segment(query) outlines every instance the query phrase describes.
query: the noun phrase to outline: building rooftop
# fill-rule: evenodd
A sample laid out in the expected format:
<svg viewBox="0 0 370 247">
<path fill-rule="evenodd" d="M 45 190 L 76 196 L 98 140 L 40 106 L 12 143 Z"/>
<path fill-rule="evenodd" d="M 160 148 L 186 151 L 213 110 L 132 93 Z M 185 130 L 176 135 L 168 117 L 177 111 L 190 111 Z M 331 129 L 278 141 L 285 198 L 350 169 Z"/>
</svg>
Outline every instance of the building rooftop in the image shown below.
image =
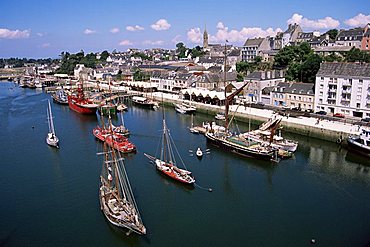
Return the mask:
<svg viewBox="0 0 370 247">
<path fill-rule="evenodd" d="M 370 78 L 370 63 L 346 63 L 332 62 L 334 63 L 324 62 L 326 63 L 321 63 L 320 68 L 316 76 L 318 77 L 321 76 L 325 76 L 336 77 L 340 76 L 347 77 L 351 76 L 352 77 L 365 77 Z"/>
</svg>

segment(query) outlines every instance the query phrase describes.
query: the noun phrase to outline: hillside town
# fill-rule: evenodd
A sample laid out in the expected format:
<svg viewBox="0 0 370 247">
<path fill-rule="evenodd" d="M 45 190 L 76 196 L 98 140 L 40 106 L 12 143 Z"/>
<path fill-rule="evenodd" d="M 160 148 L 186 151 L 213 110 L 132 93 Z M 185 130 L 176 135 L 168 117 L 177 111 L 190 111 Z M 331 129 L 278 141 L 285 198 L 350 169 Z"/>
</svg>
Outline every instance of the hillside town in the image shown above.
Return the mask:
<svg viewBox="0 0 370 247">
<path fill-rule="evenodd" d="M 83 63 L 75 64 L 72 74 L 57 73 L 61 65 L 59 60 L 50 64 L 25 63 L 22 69 L 22 75 L 14 74 L 15 68 L 10 64 L 4 64 L 1 76 L 5 78 L 16 78 L 24 80 L 38 78 L 46 85 L 58 85 L 73 84 L 82 79 L 94 82 L 107 83 L 109 77 L 112 83 L 128 87 L 134 90 L 144 92 L 163 92 L 173 94 L 178 94 L 185 99 L 191 98 L 187 89 L 192 88 L 192 100 L 209 104 L 224 105 L 226 94 L 222 93 L 226 90 L 228 94 L 248 82 L 239 97 L 243 103 L 251 103 L 299 110 L 343 117 L 353 117 L 366 120 L 370 119 L 370 64 L 362 61 L 348 62 L 344 59 L 348 53 L 356 49 L 368 54 L 370 42 L 370 24 L 362 27 L 346 30 L 337 30 L 334 37 L 332 31 L 321 35 L 319 31 L 309 32 L 304 32 L 298 24 L 289 24 L 286 30 L 273 37 L 247 39 L 242 47 L 231 46 L 226 40 L 224 44 L 209 44 L 208 35 L 206 28 L 203 34 L 203 46 L 187 50 L 183 43 L 178 44 L 176 50 L 160 49 L 129 49 L 124 52 L 98 53 L 94 54 L 96 59 L 102 61 L 95 66 L 89 66 Z M 308 45 L 311 53 L 319 55 L 324 58 L 336 57 L 332 63 L 329 59 L 322 61 L 313 76 L 314 81 L 302 81 L 303 67 L 298 78 L 289 78 L 287 68 L 271 66 L 279 52 L 288 47 L 297 47 L 303 44 Z M 258 63 L 262 66 L 250 67 L 241 72 L 240 68 L 243 63 L 248 65 Z"/>
</svg>

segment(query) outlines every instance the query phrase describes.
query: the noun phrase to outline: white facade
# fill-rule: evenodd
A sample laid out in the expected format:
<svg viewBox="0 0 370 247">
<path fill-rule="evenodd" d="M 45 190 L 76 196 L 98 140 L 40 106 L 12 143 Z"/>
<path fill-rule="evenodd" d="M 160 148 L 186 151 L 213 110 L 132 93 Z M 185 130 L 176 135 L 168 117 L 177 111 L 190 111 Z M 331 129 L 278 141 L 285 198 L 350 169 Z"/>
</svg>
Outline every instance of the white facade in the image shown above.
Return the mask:
<svg viewBox="0 0 370 247">
<path fill-rule="evenodd" d="M 323 110 L 329 113 L 335 114 L 336 113 L 342 113 L 347 116 L 364 117 L 370 117 L 370 78 L 350 76 L 339 76 L 335 77 L 327 76 L 316 76 L 315 93 L 315 111 Z"/>
</svg>

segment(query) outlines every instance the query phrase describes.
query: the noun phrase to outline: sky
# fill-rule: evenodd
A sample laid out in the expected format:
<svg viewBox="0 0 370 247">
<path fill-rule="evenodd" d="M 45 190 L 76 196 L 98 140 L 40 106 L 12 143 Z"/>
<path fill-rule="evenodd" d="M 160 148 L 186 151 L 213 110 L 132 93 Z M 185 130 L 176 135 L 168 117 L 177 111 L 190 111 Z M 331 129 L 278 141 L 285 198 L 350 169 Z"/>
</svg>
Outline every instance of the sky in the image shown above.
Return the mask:
<svg viewBox="0 0 370 247">
<path fill-rule="evenodd" d="M 58 58 L 62 51 L 73 53 L 83 50 L 85 53 L 107 51 L 125 51 L 130 48 L 146 49 L 151 48 L 158 48 L 175 49 L 177 43 L 182 42 L 188 47 L 202 46 L 203 34 L 205 27 L 209 35 L 209 43 L 218 43 L 223 44 L 227 41 L 236 46 L 242 46 L 248 38 L 272 36 L 281 31 L 285 31 L 289 23 L 299 23 L 304 32 L 315 31 L 324 32 L 331 29 L 348 29 L 356 27 L 363 27 L 370 22 L 370 0 L 312 0 L 308 1 L 298 0 L 284 0 L 280 1 L 268 0 L 233 0 L 229 1 L 209 0 L 129 0 L 112 0 L 98 1 L 88 0 L 0 0 L 0 58 L 18 57 L 35 58 Z"/>
</svg>

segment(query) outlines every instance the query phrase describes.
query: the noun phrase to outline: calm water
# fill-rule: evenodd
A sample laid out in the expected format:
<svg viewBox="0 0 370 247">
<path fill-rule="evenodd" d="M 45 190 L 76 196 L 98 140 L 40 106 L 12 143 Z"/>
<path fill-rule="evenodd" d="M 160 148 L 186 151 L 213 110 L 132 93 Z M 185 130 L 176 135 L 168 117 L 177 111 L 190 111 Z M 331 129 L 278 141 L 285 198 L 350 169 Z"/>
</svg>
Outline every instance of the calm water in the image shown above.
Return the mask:
<svg viewBox="0 0 370 247">
<path fill-rule="evenodd" d="M 45 138 L 48 130 L 46 117 L 47 101 L 51 96 L 40 91 L 15 87 L 13 83 L 0 83 L 0 177 L 1 193 L 0 216 L 0 246 L 306 246 L 310 246 L 310 239 L 315 238 L 318 246 L 366 246 L 370 241 L 370 167 L 365 164 L 370 162 L 349 153 L 335 144 L 295 135 L 285 135 L 299 141 L 299 147 L 293 159 L 283 161 L 276 165 L 223 152 L 207 143 L 203 136 L 191 134 L 187 128 L 191 123 L 191 116 L 177 114 L 172 108 L 166 108 L 166 120 L 182 157 L 200 185 L 214 189 L 212 193 L 196 188 L 186 187 L 171 181 L 159 174 L 142 153 L 156 154 L 162 122 L 162 113 L 133 106 L 124 115 L 126 125 L 132 133 L 130 139 L 138 146 L 138 153 L 127 156 L 125 162 L 135 197 L 147 230 L 147 236 L 127 235 L 109 225 L 100 210 L 98 197 L 99 179 L 102 158 L 95 153 L 102 151 L 102 145 L 93 138 L 92 130 L 98 123 L 97 116 L 83 116 L 72 111 L 66 106 L 52 104 L 56 132 L 61 141 L 59 151 L 46 145 Z M 209 148 L 211 153 L 199 160 L 188 152 L 198 147 Z M 196 124 L 212 118 L 198 113 L 193 119 Z M 245 131 L 248 126 L 239 123 L 238 127 Z"/>
</svg>

